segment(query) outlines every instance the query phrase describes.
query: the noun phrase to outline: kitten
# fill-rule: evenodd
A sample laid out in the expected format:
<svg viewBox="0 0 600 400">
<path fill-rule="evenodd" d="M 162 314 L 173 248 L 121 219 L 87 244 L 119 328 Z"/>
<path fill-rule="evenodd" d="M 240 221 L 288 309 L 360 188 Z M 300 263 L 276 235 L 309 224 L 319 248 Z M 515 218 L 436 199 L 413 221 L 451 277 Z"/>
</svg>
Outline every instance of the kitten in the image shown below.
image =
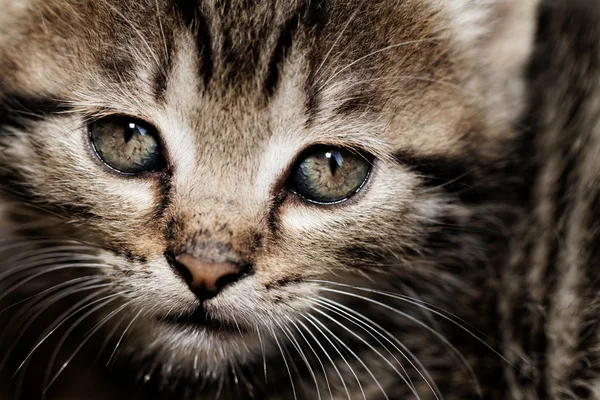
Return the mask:
<svg viewBox="0 0 600 400">
<path fill-rule="evenodd" d="M 523 278 L 529 264 L 513 261 L 506 275 L 503 266 L 513 238 L 511 224 L 523 221 L 519 201 L 528 194 L 522 180 L 513 177 L 526 147 L 520 122 L 527 105 L 525 71 L 533 48 L 538 4 L 532 0 L 244 1 L 0 0 L 0 170 L 1 209 L 0 316 L 0 390 L 4 398 L 52 398 L 395 399 L 544 398 L 544 392 L 528 388 L 516 375 L 539 362 L 517 345 L 517 333 L 535 318 L 515 322 L 510 312 L 530 289 Z"/>
</svg>

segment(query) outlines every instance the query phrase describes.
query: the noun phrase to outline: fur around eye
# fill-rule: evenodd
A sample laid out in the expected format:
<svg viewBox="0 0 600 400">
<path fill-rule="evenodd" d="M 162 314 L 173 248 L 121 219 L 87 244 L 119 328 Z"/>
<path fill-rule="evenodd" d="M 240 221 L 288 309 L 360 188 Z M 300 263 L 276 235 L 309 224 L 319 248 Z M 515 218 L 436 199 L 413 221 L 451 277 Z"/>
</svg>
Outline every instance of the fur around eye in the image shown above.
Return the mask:
<svg viewBox="0 0 600 400">
<path fill-rule="evenodd" d="M 137 174 L 161 169 L 164 165 L 164 158 L 157 137 L 156 129 L 148 124 L 129 117 L 119 116 L 112 116 L 97 120 L 89 125 L 90 139 L 96 153 L 105 164 L 118 171 L 129 174 Z"/>
<path fill-rule="evenodd" d="M 371 161 L 368 156 L 341 148 L 322 146 L 316 146 L 303 154 L 294 168 L 288 181 L 288 188 L 292 191 L 308 201 L 321 204 L 339 203 L 351 197 L 361 189 L 368 178 L 371 170 Z"/>
</svg>

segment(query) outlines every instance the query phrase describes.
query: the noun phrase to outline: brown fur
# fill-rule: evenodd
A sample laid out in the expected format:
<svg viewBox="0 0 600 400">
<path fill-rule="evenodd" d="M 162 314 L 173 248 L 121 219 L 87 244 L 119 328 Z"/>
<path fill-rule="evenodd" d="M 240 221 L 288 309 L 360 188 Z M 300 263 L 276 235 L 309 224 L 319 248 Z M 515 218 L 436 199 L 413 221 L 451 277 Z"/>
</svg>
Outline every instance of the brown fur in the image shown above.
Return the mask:
<svg viewBox="0 0 600 400">
<path fill-rule="evenodd" d="M 73 293 L 60 300 L 48 296 L 26 301 L 20 312 L 0 314 L 0 319 L 11 328 L 1 333 L 0 346 L 8 354 L 0 383 L 30 399 L 41 396 L 45 373 L 52 377 L 75 350 L 80 350 L 48 393 L 48 397 L 145 398 L 214 398 L 293 398 L 288 368 L 299 398 L 316 399 L 315 380 L 322 396 L 339 398 L 362 397 L 355 372 L 368 399 L 411 397 L 411 392 L 394 369 L 402 371 L 391 355 L 402 357 L 386 340 L 399 339 L 425 366 L 404 364 L 422 400 L 435 398 L 436 388 L 424 378 L 427 370 L 445 399 L 503 398 L 505 387 L 496 381 L 506 364 L 470 333 L 493 347 L 501 340 L 496 329 L 496 295 L 506 227 L 514 218 L 515 182 L 507 177 L 520 145 L 517 126 L 524 108 L 524 73 L 533 40 L 536 2 L 509 0 L 487 2 L 361 1 L 260 2 L 238 1 L 4 1 L 0 25 L 0 172 L 4 216 L 0 231 L 7 241 L 0 270 L 19 272 L 0 281 L 7 294 L 22 278 L 57 265 L 93 260 L 95 268 L 66 268 L 40 276 L 1 299 L 7 306 L 70 279 L 97 273 L 110 289 L 86 300 L 90 292 Z M 339 205 L 321 206 L 306 203 L 285 189 L 285 181 L 298 154 L 315 143 L 360 149 L 375 155 L 372 176 L 358 195 Z M 92 153 L 86 122 L 110 114 L 128 114 L 157 126 L 169 166 L 160 172 L 132 177 L 111 171 Z M 218 332 L 168 322 L 194 312 L 200 304 L 171 264 L 169 254 L 180 250 L 202 257 L 234 259 L 252 266 L 251 273 L 203 304 L 209 316 L 225 328 Z M 51 323 L 83 297 L 82 306 L 111 292 L 120 294 L 74 325 L 81 313 L 61 325 L 10 382 L 9 378 Z M 323 298 L 332 299 L 361 313 L 390 332 L 391 337 L 373 336 L 338 313 L 315 305 Z M 314 281 L 325 280 L 411 296 L 412 304 L 374 293 Z M 20 336 L 27 309 L 49 305 L 53 305 Z M 371 302 L 326 290 L 345 290 L 388 304 L 403 315 Z M 97 322 L 105 322 L 81 350 L 76 347 Z M 48 260 L 62 246 L 70 246 L 65 261 Z M 362 337 L 363 341 L 316 310 L 323 310 Z M 418 306 L 421 300 L 445 310 L 441 315 Z M 91 380 L 77 386 L 83 369 L 91 369 Z M 360 360 L 334 340 L 332 334 L 339 335 Z M 62 336 L 67 339 L 55 358 L 50 357 Z M 29 257 L 43 251 L 50 252 L 32 264 Z"/>
</svg>

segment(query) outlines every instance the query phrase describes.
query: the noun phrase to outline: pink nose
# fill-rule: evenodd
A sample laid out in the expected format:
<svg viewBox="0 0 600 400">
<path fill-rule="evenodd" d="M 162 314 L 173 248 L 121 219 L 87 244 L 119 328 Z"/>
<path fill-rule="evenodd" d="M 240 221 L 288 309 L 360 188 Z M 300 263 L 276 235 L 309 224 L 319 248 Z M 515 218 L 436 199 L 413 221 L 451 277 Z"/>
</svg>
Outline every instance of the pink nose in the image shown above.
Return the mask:
<svg viewBox="0 0 600 400">
<path fill-rule="evenodd" d="M 237 280 L 243 272 L 240 267 L 235 264 L 226 262 L 220 263 L 214 263 L 202 261 L 188 254 L 183 254 L 176 257 L 177 263 L 191 290 L 202 300 L 209 299 L 215 296 L 227 285 Z"/>
</svg>

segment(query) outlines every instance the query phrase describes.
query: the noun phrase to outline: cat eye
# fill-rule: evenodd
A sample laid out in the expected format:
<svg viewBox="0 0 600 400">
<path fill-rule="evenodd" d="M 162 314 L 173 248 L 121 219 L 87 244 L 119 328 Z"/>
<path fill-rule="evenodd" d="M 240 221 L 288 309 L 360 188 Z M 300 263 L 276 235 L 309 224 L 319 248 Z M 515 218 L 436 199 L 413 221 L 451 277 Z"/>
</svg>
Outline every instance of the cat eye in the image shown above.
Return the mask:
<svg viewBox="0 0 600 400">
<path fill-rule="evenodd" d="M 325 204 L 339 203 L 351 197 L 361 189 L 367 180 L 371 170 L 371 159 L 368 155 L 341 148 L 322 146 L 316 146 L 301 155 L 288 180 L 288 189 L 310 202 Z"/>
<path fill-rule="evenodd" d="M 90 124 L 89 128 L 90 138 L 96 153 L 102 161 L 110 167 L 118 171 L 129 174 L 138 174 L 144 172 L 155 171 L 164 167 L 164 158 L 157 137 L 156 129 L 146 123 L 130 117 L 120 116 L 112 116 L 100 119 Z"/>
</svg>

